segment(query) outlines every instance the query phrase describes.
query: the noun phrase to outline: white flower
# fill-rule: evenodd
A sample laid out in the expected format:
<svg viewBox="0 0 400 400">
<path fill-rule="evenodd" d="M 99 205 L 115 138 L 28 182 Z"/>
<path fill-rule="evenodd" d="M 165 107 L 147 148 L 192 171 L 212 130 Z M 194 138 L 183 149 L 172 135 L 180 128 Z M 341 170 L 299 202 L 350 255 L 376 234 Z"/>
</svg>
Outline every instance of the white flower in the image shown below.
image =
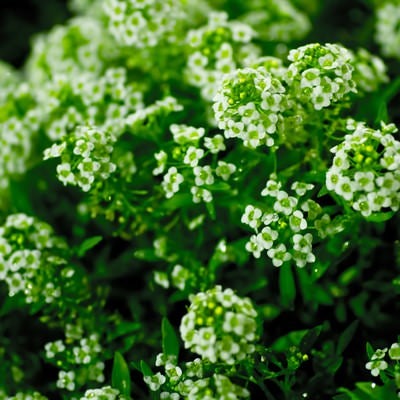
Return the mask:
<svg viewBox="0 0 400 400">
<path fill-rule="evenodd" d="M 264 249 L 264 243 L 260 238 L 258 235 L 252 235 L 247 243 L 246 242 L 245 248 L 248 252 L 252 253 L 255 258 L 260 258 L 261 254 L 261 253 Z"/>
<path fill-rule="evenodd" d="M 175 193 L 179 191 L 179 187 L 180 185 L 184 180 L 183 175 L 179 174 L 176 167 L 170 167 L 167 172 L 163 179 L 162 186 L 166 194 L 166 198 L 171 198 Z"/>
<path fill-rule="evenodd" d="M 58 178 L 64 185 L 71 184 L 75 184 L 76 182 L 74 174 L 71 171 L 71 165 L 68 163 L 63 163 L 58 165 L 56 169 Z"/>
<path fill-rule="evenodd" d="M 366 364 L 366 368 L 371 371 L 371 374 L 376 377 L 377 376 L 381 373 L 379 372 L 382 371 L 389 367 L 386 361 L 379 360 L 375 360 L 367 363 Z"/>
<path fill-rule="evenodd" d="M 199 161 L 204 155 L 204 150 L 202 149 L 197 148 L 193 146 L 189 146 L 187 150 L 183 161 L 184 163 L 193 167 L 197 166 Z"/>
<path fill-rule="evenodd" d="M 62 389 L 64 388 L 69 391 L 73 391 L 75 388 L 75 373 L 72 371 L 66 372 L 68 371 L 59 371 L 57 383 L 56 382 L 57 387 Z"/>
<path fill-rule="evenodd" d="M 157 391 L 166 381 L 166 377 L 159 372 L 152 376 L 146 376 L 143 378 L 145 383 L 148 385 L 150 390 L 153 391 Z"/>
<path fill-rule="evenodd" d="M 370 172 L 357 171 L 354 175 L 354 179 L 357 185 L 357 187 L 356 185 L 357 190 L 362 190 L 366 192 L 371 192 L 373 191 L 375 187 L 374 180 L 374 176 L 373 172 L 369 171 Z M 379 180 L 379 178 L 378 177 L 377 181 L 383 182 Z"/>
<path fill-rule="evenodd" d="M 226 147 L 224 143 L 224 139 L 222 135 L 218 134 L 211 138 L 207 136 L 204 140 L 204 146 L 208 149 L 209 149 L 212 154 L 215 154 L 226 149 Z"/>
<path fill-rule="evenodd" d="M 257 236 L 257 243 L 258 243 L 266 250 L 270 249 L 273 245 L 278 236 L 278 232 L 272 229 L 268 226 L 267 226 L 262 229 L 262 230 Z"/>
<path fill-rule="evenodd" d="M 286 247 L 285 245 L 281 243 L 277 246 L 268 250 L 267 254 L 272 260 L 273 266 L 277 267 L 281 266 L 284 262 L 288 261 L 292 258 L 291 257 L 290 253 L 287 252 Z"/>
<path fill-rule="evenodd" d="M 293 212 L 293 213 L 289 218 L 289 223 L 291 228 L 294 232 L 298 232 L 301 230 L 305 230 L 307 227 L 307 222 L 304 217 L 302 212 L 298 210 L 297 210 Z"/>
<path fill-rule="evenodd" d="M 261 223 L 262 211 L 258 208 L 251 205 L 247 205 L 245 209 L 245 211 L 243 215 L 242 214 L 241 222 L 250 226 L 251 228 L 256 229 Z"/>
<path fill-rule="evenodd" d="M 212 185 L 214 182 L 214 178 L 212 174 L 212 171 L 210 166 L 197 166 L 193 168 L 193 172 L 195 176 L 195 183 L 197 186 L 208 185 Z"/>
<path fill-rule="evenodd" d="M 235 164 L 229 163 L 222 161 L 218 161 L 218 164 L 216 169 L 215 170 L 216 175 L 220 177 L 225 181 L 229 179 L 230 177 L 236 170 L 237 169 Z"/>
<path fill-rule="evenodd" d="M 273 207 L 275 211 L 276 212 L 280 212 L 286 215 L 290 215 L 293 211 L 294 208 L 297 204 L 297 199 L 293 197 L 288 195 L 285 191 L 279 191 L 276 197 L 277 200 L 275 202 Z"/>
<path fill-rule="evenodd" d="M 208 190 L 204 188 L 196 186 L 192 186 L 190 190 L 192 195 L 192 199 L 194 203 L 199 203 L 202 201 L 206 203 L 212 202 L 213 198 L 212 193 Z"/>
<path fill-rule="evenodd" d="M 45 149 L 43 159 L 46 160 L 50 158 L 54 158 L 62 156 L 61 155 L 64 151 L 66 147 L 66 143 L 64 142 L 60 143 L 62 144 L 54 144 L 49 148 Z"/>
</svg>

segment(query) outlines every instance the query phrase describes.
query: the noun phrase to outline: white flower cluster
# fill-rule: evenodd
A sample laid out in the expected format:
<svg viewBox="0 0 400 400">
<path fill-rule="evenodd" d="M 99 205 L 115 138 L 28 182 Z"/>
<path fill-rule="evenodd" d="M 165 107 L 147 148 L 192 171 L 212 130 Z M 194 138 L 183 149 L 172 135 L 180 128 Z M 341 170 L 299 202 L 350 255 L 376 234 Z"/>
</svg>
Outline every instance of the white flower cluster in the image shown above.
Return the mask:
<svg viewBox="0 0 400 400">
<path fill-rule="evenodd" d="M 233 364 L 245 358 L 255 350 L 254 343 L 257 339 L 257 325 L 256 318 L 257 314 L 250 299 L 237 296 L 232 289 L 224 289 L 218 285 L 212 289 L 190 296 L 190 306 L 187 313 L 182 319 L 180 326 L 180 333 L 185 347 L 198 354 L 205 360 L 215 363 L 219 361 L 228 364 Z"/>
<path fill-rule="evenodd" d="M 175 97 L 167 96 L 161 100 L 157 100 L 155 103 L 128 115 L 126 120 L 126 124 L 130 126 L 131 130 L 134 134 L 139 130 L 141 126 L 158 117 L 168 115 L 169 113 L 176 112 L 183 110 L 183 106 L 179 104 Z"/>
<path fill-rule="evenodd" d="M 307 231 L 308 224 L 305 212 L 308 213 L 308 218 L 316 218 L 310 214 L 310 207 L 312 207 L 312 201 L 301 199 L 307 192 L 313 188 L 313 184 L 308 184 L 301 182 L 294 182 L 290 188 L 296 192 L 296 197 L 289 195 L 286 191 L 282 190 L 282 185 L 273 174 L 260 194 L 267 197 L 267 204 L 263 207 L 264 211 L 259 208 L 252 205 L 247 205 L 242 216 L 241 222 L 247 225 L 255 231 L 246 245 L 246 250 L 252 253 L 255 258 L 259 258 L 262 252 L 266 251 L 274 266 L 279 267 L 284 263 L 293 260 L 297 267 L 303 267 L 308 263 L 313 263 L 315 260 L 315 256 L 312 252 L 312 245 L 313 237 L 311 233 Z"/>
<path fill-rule="evenodd" d="M 144 376 L 144 380 L 151 391 L 160 391 L 159 398 L 173 400 L 185 399 L 200 400 L 205 398 L 211 400 L 248 398 L 250 394 L 248 390 L 232 383 L 228 377 L 221 374 L 221 371 L 211 377 L 205 377 L 203 364 L 208 362 L 197 358 L 191 362 L 186 362 L 181 369 L 177 364 L 177 360 L 175 356 L 168 356 L 161 353 L 157 355 L 155 366 L 160 367 L 164 367 L 164 373 L 157 372 L 156 374 L 149 376 Z"/>
<path fill-rule="evenodd" d="M 108 68 L 101 77 L 91 73 L 82 73 L 75 75 L 72 81 L 66 74 L 57 74 L 43 84 L 37 90 L 38 110 L 47 117 L 43 123 L 43 127 L 49 138 L 55 141 L 72 131 L 79 125 L 94 125 L 119 137 L 123 132 L 126 126 L 128 116 L 143 107 L 142 100 L 142 94 L 134 83 L 127 83 L 127 71 L 123 68 Z"/>
<path fill-rule="evenodd" d="M 4 395 L 4 400 L 48 400 L 48 398 L 42 395 L 38 392 L 26 393 L 19 392 L 13 396 L 8 396 Z M 0 399 L 3 400 L 2 393 L 0 390 Z"/>
<path fill-rule="evenodd" d="M 382 53 L 386 56 L 391 57 L 400 58 L 400 5 L 398 1 L 382 2 L 382 7 L 379 7 L 376 13 L 376 23 L 375 30 L 376 28 L 375 38 L 376 42 L 380 45 Z"/>
<path fill-rule="evenodd" d="M 169 280 L 168 275 L 165 271 L 154 271 L 154 281 L 159 285 L 165 288 L 169 288 L 171 283 L 173 287 L 174 287 L 180 290 L 184 290 L 187 284 L 187 282 L 191 276 L 191 271 L 179 264 L 173 266 L 170 276 L 171 276 Z"/>
<path fill-rule="evenodd" d="M 69 184 L 74 186 L 78 186 L 85 192 L 89 191 L 97 182 L 107 180 L 116 169 L 116 165 L 111 161 L 111 157 L 113 150 L 113 145 L 116 140 L 114 136 L 94 127 L 84 126 L 79 126 L 74 132 L 63 138 L 62 144 L 54 144 L 44 152 L 44 160 L 60 157 L 62 162 L 57 166 L 57 175 L 59 180 L 65 185 Z"/>
<path fill-rule="evenodd" d="M 223 136 L 218 134 L 212 137 L 202 137 L 206 134 L 204 128 L 197 128 L 185 125 L 172 124 L 170 128 L 174 141 L 177 145 L 172 152 L 172 156 L 174 159 L 174 165 L 178 161 L 182 163 L 182 173 L 178 172 L 176 165 L 169 167 L 164 177 L 161 185 L 167 198 L 173 197 L 179 190 L 181 184 L 185 181 L 191 182 L 190 192 L 194 203 L 204 202 L 209 204 L 213 199 L 212 193 L 208 187 L 214 184 L 217 177 L 225 181 L 229 180 L 231 176 L 236 170 L 236 165 L 220 160 L 218 160 L 214 169 L 211 165 L 199 165 L 199 163 L 208 153 L 213 154 L 217 154 L 226 149 Z M 167 166 L 168 158 L 168 154 L 162 150 L 154 154 L 158 166 L 153 171 L 153 175 L 158 175 L 164 172 Z M 203 139 L 203 149 L 198 142 Z"/>
<path fill-rule="evenodd" d="M 226 138 L 232 138 L 237 137 L 242 140 L 247 147 L 255 148 L 261 145 L 273 146 L 275 142 L 274 137 L 281 114 L 285 108 L 285 89 L 280 81 L 272 76 L 262 66 L 256 69 L 250 68 L 239 69 L 225 77 L 214 99 L 213 108 L 218 127 L 223 130 Z"/>
<path fill-rule="evenodd" d="M 99 21 L 93 18 L 87 17 L 77 17 L 72 19 L 65 25 L 58 25 L 48 33 L 36 36 L 33 45 L 32 50 L 27 62 L 27 73 L 30 80 L 36 84 L 41 85 L 55 75 L 60 74 L 65 74 L 74 79 L 76 75 L 83 71 L 85 71 L 98 74 L 104 67 L 105 62 L 102 58 L 105 49 L 108 45 L 104 29 Z"/>
<path fill-rule="evenodd" d="M 36 131 L 42 119 L 45 118 L 36 108 L 36 100 L 31 85 L 25 82 L 21 82 L 20 78 L 12 68 L 0 62 L 0 109 L 1 109 L 0 122 L 0 207 L 5 199 L 4 193 L 8 187 L 10 177 L 24 173 L 27 169 L 29 160 L 31 155 L 32 145 L 34 143 Z"/>
<path fill-rule="evenodd" d="M 107 19 L 107 28 L 116 41 L 119 45 L 140 48 L 145 48 L 154 47 L 164 40 L 170 40 L 174 35 L 177 24 L 184 19 L 185 15 L 182 8 L 183 2 L 179 0 L 105 0 L 103 9 Z"/>
<path fill-rule="evenodd" d="M 280 42 L 286 42 L 301 39 L 307 34 L 311 27 L 311 24 L 306 14 L 297 9 L 291 1 L 287 0 L 270 0 L 267 2 L 261 2 L 257 0 L 247 0 L 245 4 L 249 11 L 243 15 L 242 19 L 247 23 L 254 28 L 260 38 L 269 42 L 273 41 Z"/>
<path fill-rule="evenodd" d="M 6 281 L 8 288 L 9 296 L 13 296 L 20 292 L 24 294 L 26 303 L 30 303 L 42 301 L 46 303 L 52 303 L 55 299 L 60 298 L 61 292 L 52 274 L 52 266 L 57 266 L 64 263 L 64 260 L 56 258 L 50 258 L 45 254 L 47 249 L 65 248 L 65 243 L 55 236 L 53 231 L 49 225 L 24 214 L 13 214 L 8 216 L 3 226 L 0 227 L 0 280 Z M 42 268 L 45 264 L 46 268 Z"/>
<path fill-rule="evenodd" d="M 359 212 L 366 218 L 374 213 L 391 210 L 398 211 L 400 204 L 400 143 L 392 134 L 397 132 L 397 128 L 392 124 L 387 125 L 383 124 L 381 130 L 376 130 L 369 128 L 363 123 L 356 123 L 350 119 L 347 128 L 351 133 L 346 135 L 342 143 L 332 148 L 331 152 L 335 154 L 330 167 L 326 175 L 326 187 L 338 195 L 351 205 L 353 209 Z"/>
<path fill-rule="evenodd" d="M 393 361 L 397 364 L 400 360 L 400 343 L 395 342 L 391 345 L 390 349 L 386 348 L 382 349 L 377 349 L 371 357 L 370 361 L 366 363 L 366 367 L 371 373 L 374 377 L 379 376 L 380 372 L 388 368 L 389 366 L 388 362 L 384 359 L 387 354 L 392 362 Z"/>
<path fill-rule="evenodd" d="M 89 381 L 101 383 L 105 380 L 104 372 L 105 364 L 100 359 L 103 349 L 99 341 L 99 335 L 92 333 L 87 337 L 83 337 L 83 331 L 76 331 L 77 336 L 66 335 L 65 341 L 58 340 L 54 342 L 50 342 L 45 345 L 46 358 L 56 365 L 63 365 L 64 369 L 69 366 L 69 370 L 60 370 L 58 376 L 57 387 L 72 391 L 76 389 L 77 381 L 81 386 L 82 382 Z M 73 328 L 77 328 L 70 325 L 66 326 L 69 331 Z"/>
<path fill-rule="evenodd" d="M 80 400 L 116 400 L 121 397 L 119 397 L 119 391 L 109 386 L 104 386 L 104 387 L 96 389 L 91 389 L 86 391 L 83 397 L 80 398 Z"/>
<path fill-rule="evenodd" d="M 201 88 L 201 95 L 206 100 L 211 101 L 215 95 L 216 85 L 222 78 L 224 74 L 233 72 L 237 67 L 246 49 L 246 45 L 249 44 L 255 35 L 255 32 L 247 25 L 241 22 L 235 21 L 228 21 L 228 15 L 224 12 L 211 12 L 207 25 L 199 29 L 189 31 L 187 40 L 189 47 L 190 54 L 187 62 L 186 75 L 189 83 L 197 87 Z"/>
<path fill-rule="evenodd" d="M 241 398 L 250 398 L 250 392 L 246 389 L 232 382 L 227 376 L 220 374 L 214 374 L 213 377 L 194 380 L 189 379 L 183 382 L 180 387 L 183 398 L 193 400 L 237 400 Z"/>
<path fill-rule="evenodd" d="M 317 43 L 313 43 L 293 49 L 289 52 L 288 59 L 291 63 L 288 68 L 286 79 L 292 91 L 292 97 L 298 97 L 308 104 L 310 101 L 315 110 L 320 110 L 342 99 L 347 94 L 351 92 L 356 92 L 355 83 L 352 77 L 353 72 L 353 68 L 351 64 L 351 53 L 345 48 L 339 45 L 328 43 L 324 45 Z"/>
<path fill-rule="evenodd" d="M 387 68 L 382 59 L 372 54 L 364 49 L 358 49 L 355 53 L 351 52 L 352 56 L 353 78 L 358 89 L 365 92 L 372 92 L 377 90 L 382 83 L 386 83 L 389 79 L 386 73 Z"/>
</svg>

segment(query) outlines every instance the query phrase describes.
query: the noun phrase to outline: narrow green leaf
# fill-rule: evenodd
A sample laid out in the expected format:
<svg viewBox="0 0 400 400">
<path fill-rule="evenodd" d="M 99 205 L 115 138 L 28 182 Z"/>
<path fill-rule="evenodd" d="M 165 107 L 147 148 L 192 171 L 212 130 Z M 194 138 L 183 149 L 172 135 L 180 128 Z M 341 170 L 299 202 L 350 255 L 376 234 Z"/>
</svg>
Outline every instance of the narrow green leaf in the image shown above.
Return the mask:
<svg viewBox="0 0 400 400">
<path fill-rule="evenodd" d="M 140 363 L 140 369 L 144 377 L 145 376 L 152 376 L 153 374 L 152 370 L 151 369 L 147 363 L 143 360 L 141 360 Z"/>
<path fill-rule="evenodd" d="M 358 327 L 359 322 L 356 320 L 351 323 L 343 332 L 340 336 L 338 342 L 337 348 L 336 349 L 336 353 L 337 355 L 341 355 L 351 341 Z"/>
<path fill-rule="evenodd" d="M 323 325 L 319 325 L 307 331 L 307 333 L 303 336 L 299 346 L 301 352 L 304 353 L 308 353 L 312 348 L 314 344 L 318 338 L 323 328 Z"/>
<path fill-rule="evenodd" d="M 120 393 L 128 398 L 130 398 L 131 387 L 131 383 L 130 374 L 129 368 L 121 353 L 115 351 L 112 373 L 112 386 L 120 391 Z"/>
<path fill-rule="evenodd" d="M 369 342 L 367 342 L 366 347 L 366 351 L 369 359 L 371 359 L 372 355 L 376 352 L 375 351 L 372 346 Z"/>
<path fill-rule="evenodd" d="M 286 263 L 280 267 L 279 283 L 280 287 L 281 303 L 283 307 L 289 308 L 293 307 L 294 300 L 296 296 L 296 287 L 294 278 L 291 266 L 289 263 Z"/>
<path fill-rule="evenodd" d="M 210 216 L 210 217 L 213 221 L 216 220 L 216 214 L 215 207 L 213 202 L 207 202 L 206 205 L 207 210 Z"/>
<path fill-rule="evenodd" d="M 173 327 L 165 316 L 162 321 L 162 346 L 164 354 L 178 357 L 179 351 L 180 346 L 178 337 Z"/>
<path fill-rule="evenodd" d="M 79 257 L 81 257 L 85 255 L 87 251 L 96 246 L 103 238 L 102 236 L 94 236 L 83 241 L 79 247 L 78 247 L 76 252 Z"/>
</svg>

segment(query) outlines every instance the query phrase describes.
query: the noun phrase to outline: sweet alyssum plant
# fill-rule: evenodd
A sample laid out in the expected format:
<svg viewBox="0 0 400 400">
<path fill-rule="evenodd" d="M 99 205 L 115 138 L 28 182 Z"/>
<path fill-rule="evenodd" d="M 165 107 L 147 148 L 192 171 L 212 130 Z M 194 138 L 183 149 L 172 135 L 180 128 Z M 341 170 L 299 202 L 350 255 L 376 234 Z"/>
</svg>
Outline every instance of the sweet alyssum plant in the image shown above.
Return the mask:
<svg viewBox="0 0 400 400">
<path fill-rule="evenodd" d="M 316 1 L 248 1 L 75 0 L 69 3 L 76 16 L 36 38 L 22 72 L 0 64 L 0 181 L 1 199 L 0 258 L 0 399 L 191 399 L 393 399 L 400 388 L 399 353 L 396 299 L 399 293 L 400 260 L 398 212 L 400 205 L 400 138 L 388 105 L 400 85 L 382 59 L 363 48 L 349 48 L 339 43 L 309 42 L 305 39 L 320 6 Z M 399 25 L 385 26 L 385 20 L 400 20 L 400 5 L 393 0 L 376 7 L 376 38 L 384 56 L 400 57 L 394 45 Z M 378 329 L 391 326 L 389 339 Z"/>
</svg>

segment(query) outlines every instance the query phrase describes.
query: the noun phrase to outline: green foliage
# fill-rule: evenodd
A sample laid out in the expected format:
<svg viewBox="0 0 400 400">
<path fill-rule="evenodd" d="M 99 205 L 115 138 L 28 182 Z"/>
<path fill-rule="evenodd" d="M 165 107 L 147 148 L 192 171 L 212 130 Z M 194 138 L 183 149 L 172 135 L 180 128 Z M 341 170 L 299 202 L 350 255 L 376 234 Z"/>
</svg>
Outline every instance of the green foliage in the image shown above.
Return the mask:
<svg viewBox="0 0 400 400">
<path fill-rule="evenodd" d="M 399 294 L 400 290 L 400 137 L 398 132 L 400 7 L 396 0 L 358 2 L 301 0 L 181 0 L 71 0 L 68 5 L 75 16 L 32 39 L 32 48 L 20 72 L 0 62 L 0 400 L 93 399 L 304 399 L 396 399 L 400 390 Z"/>
<path fill-rule="evenodd" d="M 130 371 L 128 366 L 122 355 L 117 351 L 114 356 L 114 359 L 112 373 L 112 386 L 117 389 L 118 389 L 120 393 L 130 399 L 131 388 L 131 384 Z"/>
</svg>

